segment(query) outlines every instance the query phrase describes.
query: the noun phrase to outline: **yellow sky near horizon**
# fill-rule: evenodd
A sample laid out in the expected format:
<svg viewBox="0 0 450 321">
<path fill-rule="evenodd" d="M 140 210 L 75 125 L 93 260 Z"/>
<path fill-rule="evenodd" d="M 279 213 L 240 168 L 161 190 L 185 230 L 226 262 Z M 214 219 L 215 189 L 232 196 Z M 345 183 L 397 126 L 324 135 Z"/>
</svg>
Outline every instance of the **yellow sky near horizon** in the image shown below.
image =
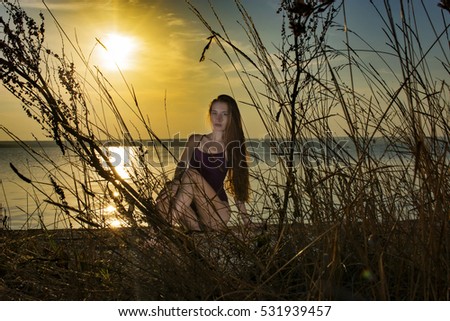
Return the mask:
<svg viewBox="0 0 450 321">
<path fill-rule="evenodd" d="M 140 1 L 77 1 L 46 2 L 63 28 L 73 42 L 77 39 L 83 54 L 87 56 L 92 53 L 90 61 L 92 65 L 99 66 L 106 77 L 131 105 L 134 101 L 116 68 L 110 68 L 111 62 L 105 60 L 105 51 L 96 39 L 108 46 L 108 37 L 123 37 L 121 47 L 126 45 L 123 40 L 127 39 L 133 42 L 133 47 L 125 58 L 129 60 L 125 63 L 118 62 L 128 84 L 133 86 L 142 111 L 149 117 L 153 130 L 161 137 L 168 137 L 168 128 L 172 136 L 179 132 L 182 137 L 194 132 L 202 132 L 209 129 L 205 117 L 208 104 L 213 98 L 222 93 L 231 93 L 224 73 L 215 64 L 206 62 L 200 64 L 199 59 L 207 38 L 208 34 L 188 9 L 184 1 L 178 1 L 177 6 L 170 7 L 163 1 L 144 2 Z M 20 103 L 2 87 L 0 91 L 1 95 L 1 119 L 0 123 L 24 139 L 32 139 L 32 132 L 39 137 L 40 127 L 25 116 L 20 107 Z M 39 1 L 21 1 L 21 7 L 35 14 L 39 9 L 46 15 L 46 45 L 58 52 L 62 46 L 60 38 L 48 13 Z M 9 139 L 4 133 L 0 132 L 0 141 Z M 187 12 L 182 16 L 172 10 Z M 129 111 L 124 107 L 122 111 L 126 116 Z M 70 47 L 64 39 L 66 50 Z M 118 98 L 117 105 L 123 105 Z"/>
</svg>

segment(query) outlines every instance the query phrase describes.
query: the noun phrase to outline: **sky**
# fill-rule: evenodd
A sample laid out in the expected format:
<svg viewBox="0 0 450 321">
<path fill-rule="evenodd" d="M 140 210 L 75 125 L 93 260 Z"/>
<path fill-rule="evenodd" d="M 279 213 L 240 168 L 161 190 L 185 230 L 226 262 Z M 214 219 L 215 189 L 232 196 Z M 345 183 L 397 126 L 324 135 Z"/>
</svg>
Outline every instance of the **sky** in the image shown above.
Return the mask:
<svg viewBox="0 0 450 321">
<path fill-rule="evenodd" d="M 71 40 L 76 40 L 85 55 L 92 53 L 90 62 L 101 69 L 114 86 L 127 100 L 132 101 L 126 86 L 115 68 L 111 68 L 111 60 L 96 39 L 101 41 L 115 57 L 128 84 L 132 84 L 143 113 L 148 116 L 153 130 L 161 137 L 172 137 L 178 133 L 183 138 L 191 133 L 208 131 L 206 112 L 210 101 L 221 93 L 233 94 L 238 101 L 248 101 L 246 95 L 220 51 L 213 44 L 205 61 L 199 62 L 202 51 L 207 42 L 208 32 L 198 19 L 189 9 L 184 0 L 47 0 L 46 3 Z M 376 47 L 384 46 L 386 41 L 378 18 L 369 0 L 346 0 L 347 19 L 348 27 L 355 30 Z M 280 43 L 281 15 L 277 13 L 280 0 L 242 0 L 269 50 Z M 40 139 L 41 128 L 25 115 L 18 100 L 0 86 L 0 124 L 24 140 L 33 139 L 33 134 Z M 233 0 L 210 0 L 231 37 L 242 48 L 249 51 L 250 47 L 238 22 L 240 16 Z M 56 51 L 61 50 L 61 38 L 48 12 L 40 0 L 21 0 L 20 5 L 34 17 L 41 11 L 46 17 L 46 45 Z M 265 130 L 253 108 L 240 104 L 247 135 L 254 138 L 264 138 Z M 197 7 L 214 26 L 218 28 L 207 0 L 192 0 L 193 5 Z M 434 22 L 442 20 L 441 11 L 437 6 L 438 0 L 424 0 Z M 329 39 L 340 45 L 343 34 L 333 30 Z M 427 34 L 432 30 L 424 28 L 423 39 L 434 39 Z M 0 130 L 0 140 L 10 140 L 8 136 Z M 1 16 L 5 14 L 4 9 L 0 6 Z M 442 73 L 442 69 L 436 68 L 436 73 Z M 381 5 L 383 1 L 373 0 Z M 65 51 L 71 48 L 65 44 Z"/>
</svg>

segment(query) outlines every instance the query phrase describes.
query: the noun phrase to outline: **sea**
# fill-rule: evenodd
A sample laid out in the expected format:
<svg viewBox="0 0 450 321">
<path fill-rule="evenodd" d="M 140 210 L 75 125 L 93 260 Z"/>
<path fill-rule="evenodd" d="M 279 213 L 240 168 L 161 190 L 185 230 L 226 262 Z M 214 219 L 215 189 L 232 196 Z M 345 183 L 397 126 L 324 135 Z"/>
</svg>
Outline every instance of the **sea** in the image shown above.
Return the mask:
<svg viewBox="0 0 450 321">
<path fill-rule="evenodd" d="M 63 170 L 68 169 L 68 160 L 63 156 L 59 147 L 53 141 L 29 142 L 0 141 L 0 228 L 19 230 L 26 229 L 58 229 L 71 227 L 75 228 L 81 226 L 78 221 L 68 217 L 60 210 L 45 200 L 55 196 L 55 190 L 51 183 L 49 178 L 56 169 Z M 247 143 L 253 195 L 251 203 L 248 205 L 251 211 L 263 212 L 273 210 L 274 205 L 261 193 L 276 192 L 276 189 L 285 184 L 285 173 L 290 144 L 289 140 L 248 139 Z M 301 162 L 312 168 L 319 166 L 325 162 L 333 161 L 338 167 L 342 159 L 356 161 L 357 154 L 353 144 L 349 139 L 342 137 L 325 144 L 316 140 L 310 140 L 295 146 L 291 165 L 298 169 Z M 175 159 L 181 154 L 184 141 L 162 141 L 170 150 L 154 143 L 138 146 L 141 151 L 143 146 L 146 151 L 145 160 L 155 169 L 155 173 L 166 174 L 172 172 L 175 166 Z M 401 152 L 402 147 L 390 148 L 390 143 L 386 140 L 381 138 L 373 141 L 370 147 L 370 154 L 375 158 L 383 161 L 388 164 L 404 163 L 411 159 L 406 152 Z M 132 147 L 113 144 L 104 144 L 114 157 L 113 162 L 118 170 L 123 173 L 125 180 L 127 173 L 126 168 L 136 157 L 131 151 L 136 151 L 136 146 Z M 111 214 L 114 210 L 110 204 L 104 204 L 104 213 Z M 33 151 L 45 151 L 46 159 L 39 158 Z M 76 203 L 76 199 L 69 195 L 67 201 Z M 28 181 L 41 182 L 37 187 Z M 153 196 L 156 197 L 158 191 L 154 191 Z"/>
</svg>

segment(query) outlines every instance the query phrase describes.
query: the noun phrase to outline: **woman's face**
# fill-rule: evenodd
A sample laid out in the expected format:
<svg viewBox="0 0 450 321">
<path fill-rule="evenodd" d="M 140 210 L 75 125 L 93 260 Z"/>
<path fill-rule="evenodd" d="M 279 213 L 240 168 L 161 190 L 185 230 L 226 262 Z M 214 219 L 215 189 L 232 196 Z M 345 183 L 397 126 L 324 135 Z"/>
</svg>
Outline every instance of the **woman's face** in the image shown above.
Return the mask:
<svg viewBox="0 0 450 321">
<path fill-rule="evenodd" d="M 214 102 L 211 107 L 210 114 L 210 119 L 212 127 L 214 131 L 225 131 L 227 128 L 231 118 L 231 116 L 229 112 L 229 108 L 227 103 L 218 101 L 220 102 Z"/>
</svg>

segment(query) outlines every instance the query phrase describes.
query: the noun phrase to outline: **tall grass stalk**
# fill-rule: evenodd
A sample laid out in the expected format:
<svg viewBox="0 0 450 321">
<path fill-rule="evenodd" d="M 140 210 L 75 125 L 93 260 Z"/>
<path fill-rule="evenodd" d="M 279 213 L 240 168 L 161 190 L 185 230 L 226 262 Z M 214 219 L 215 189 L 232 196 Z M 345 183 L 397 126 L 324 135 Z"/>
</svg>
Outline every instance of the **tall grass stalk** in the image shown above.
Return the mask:
<svg viewBox="0 0 450 321">
<path fill-rule="evenodd" d="M 1 40 L 0 73 L 4 86 L 22 102 L 25 113 L 41 125 L 44 133 L 55 142 L 68 166 L 60 167 L 42 150 L 28 150 L 48 174 L 42 179 L 16 170 L 18 175 L 68 220 L 69 230 L 31 234 L 18 239 L 3 233 L 1 273 L 2 297 L 28 299 L 209 299 L 256 299 L 323 300 L 328 299 L 449 300 L 450 263 L 449 236 L 449 85 L 446 79 L 438 79 L 432 74 L 430 65 L 437 51 L 442 66 L 448 70 L 448 25 L 443 11 L 444 29 L 440 30 L 429 20 L 436 37 L 427 48 L 420 40 L 416 20 L 418 12 L 427 14 L 428 7 L 418 2 L 401 2 L 401 20 L 397 20 L 389 1 L 373 3 L 373 9 L 380 15 L 389 49 L 381 51 L 362 39 L 368 49 L 361 51 L 351 43 L 358 37 L 345 10 L 345 1 L 296 1 L 282 0 L 278 14 L 283 16 L 279 45 L 274 52 L 265 45 L 253 20 L 240 1 L 235 1 L 251 50 L 247 52 L 236 44 L 212 5 L 214 21 L 210 21 L 189 1 L 188 6 L 211 34 L 201 58 L 205 62 L 211 45 L 217 45 L 233 68 L 247 96 L 240 103 L 255 109 L 272 142 L 284 147 L 275 167 L 262 163 L 252 168 L 255 187 L 250 207 L 254 226 L 251 230 L 236 225 L 226 231 L 189 236 L 172 227 L 154 210 L 154 197 L 164 184 L 169 173 L 159 172 L 145 161 L 142 151 L 142 137 L 149 137 L 157 143 L 162 142 L 151 129 L 149 116 L 142 114 L 134 88 L 123 79 L 130 96 L 124 98 L 61 29 L 63 50 L 58 53 L 44 46 L 44 16 L 38 24 L 16 5 L 5 1 L 9 16 L 0 19 L 3 35 Z M 128 170 L 129 180 L 122 177 L 104 146 L 105 140 L 131 146 L 139 156 Z M 112 203 L 124 227 L 114 230 L 105 219 L 104 208 Z M 394 76 L 395 84 L 388 83 L 367 57 L 370 53 Z M 345 33 L 344 49 L 333 47 L 327 36 L 330 31 Z M 81 64 L 76 66 L 64 53 L 65 41 L 77 54 Z M 132 136 L 135 128 L 123 115 L 128 114 L 146 131 Z M 365 82 L 368 92 L 358 92 L 356 80 Z M 347 137 L 336 136 L 333 131 L 337 123 Z M 383 142 L 384 150 L 373 152 L 379 141 Z M 113 115 L 114 125 L 106 121 L 107 115 Z M 71 229 L 73 222 L 83 229 Z"/>
<path fill-rule="evenodd" d="M 409 281 L 422 290 L 407 292 L 410 299 L 428 299 L 449 297 L 448 287 L 438 284 L 448 284 L 449 232 L 449 128 L 448 79 L 439 79 L 430 71 L 435 55 L 439 55 L 438 62 L 448 71 L 448 24 L 443 10 L 443 30 L 428 19 L 436 38 L 422 42 L 419 36 L 422 27 L 417 21 L 418 15 L 429 17 L 428 8 L 423 2 L 400 2 L 400 12 L 394 12 L 388 0 L 382 4 L 371 2 L 374 12 L 378 13 L 388 46 L 387 50 L 378 50 L 349 27 L 345 1 L 306 2 L 282 1 L 280 11 L 284 19 L 280 47 L 272 52 L 263 44 L 257 28 L 242 4 L 236 0 L 241 15 L 242 27 L 252 48 L 250 52 L 239 49 L 224 28 L 218 13 L 213 13 L 218 21 L 209 21 L 191 4 L 191 9 L 199 17 L 238 75 L 248 95 L 246 104 L 256 109 L 271 139 L 289 139 L 288 150 L 277 170 L 285 181 L 265 182 L 261 185 L 268 188 L 258 194 L 270 199 L 264 204 L 281 204 L 278 212 L 278 246 L 290 238 L 302 238 L 288 229 L 296 223 L 306 224 L 309 230 L 320 232 L 333 226 L 337 229 L 328 231 L 319 250 L 327 259 L 327 265 L 314 264 L 313 275 L 326 276 L 326 282 L 314 282 L 314 297 L 322 298 L 339 289 L 349 275 L 353 275 L 352 282 L 367 282 L 366 292 L 351 294 L 380 299 L 400 298 Z M 329 29 L 344 32 L 345 50 L 330 46 L 326 35 Z M 333 135 L 336 122 L 340 125 L 355 153 L 340 149 L 338 154 L 333 153 L 343 138 Z M 387 83 L 368 57 L 373 57 L 392 73 L 397 84 Z M 370 93 L 357 92 L 355 77 L 364 81 Z M 293 152 L 304 151 L 300 166 L 293 166 Z M 373 151 L 377 141 L 385 141 L 385 150 L 376 155 Z M 320 148 L 302 149 L 312 139 L 320 141 Z M 358 38 L 368 46 L 362 50 L 353 46 L 351 42 Z M 405 267 L 411 271 L 407 281 L 402 276 Z M 344 23 L 341 27 L 336 18 L 341 13 Z M 262 221 L 268 218 L 264 213 L 258 213 Z M 211 27 L 216 23 L 221 30 Z"/>
</svg>

